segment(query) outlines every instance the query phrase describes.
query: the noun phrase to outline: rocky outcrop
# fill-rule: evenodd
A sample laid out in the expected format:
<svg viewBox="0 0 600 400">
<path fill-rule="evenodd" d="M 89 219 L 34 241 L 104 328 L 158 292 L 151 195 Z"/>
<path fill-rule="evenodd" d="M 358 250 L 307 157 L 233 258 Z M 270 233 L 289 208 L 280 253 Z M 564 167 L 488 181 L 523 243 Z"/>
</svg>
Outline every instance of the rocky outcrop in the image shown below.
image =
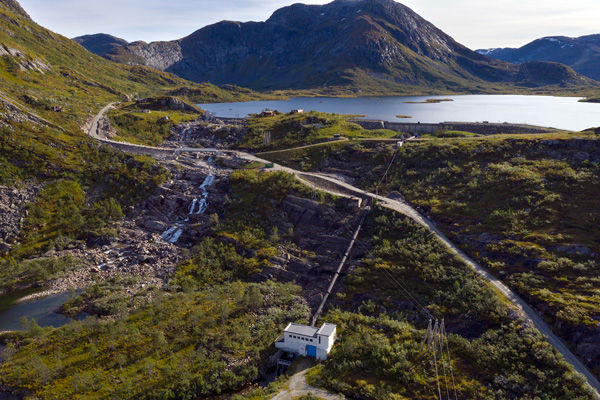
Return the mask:
<svg viewBox="0 0 600 400">
<path fill-rule="evenodd" d="M 323 298 L 332 276 L 335 272 L 341 259 L 349 244 L 353 229 L 358 222 L 358 204 L 350 199 L 339 200 L 335 205 L 320 203 L 311 199 L 292 195 L 288 195 L 279 206 L 277 211 L 270 218 L 270 223 L 282 234 L 293 232 L 292 240 L 293 246 L 281 245 L 279 249 L 279 255 L 270 259 L 270 266 L 264 268 L 254 278 L 258 280 L 264 280 L 273 279 L 285 282 L 294 282 L 300 285 L 304 291 L 304 296 L 313 310 L 317 308 Z M 365 245 L 354 247 L 352 255 L 355 259 L 363 255 L 365 250 Z"/>
<path fill-rule="evenodd" d="M 12 187 L 0 186 L 0 254 L 4 254 L 10 250 L 12 245 L 19 237 L 23 224 L 28 214 L 26 205 L 32 202 L 41 186 L 34 184 L 27 184 L 20 188 Z"/>
<path fill-rule="evenodd" d="M 166 110 L 173 111 L 182 111 L 201 114 L 201 110 L 194 106 L 185 102 L 177 97 L 169 96 L 163 96 L 161 97 L 155 97 L 140 99 L 136 101 L 136 107 L 142 109 L 146 109 L 162 111 Z"/>
<path fill-rule="evenodd" d="M 206 148 L 228 149 L 234 147 L 242 142 L 246 133 L 246 122 L 233 120 L 228 122 L 218 119 L 209 122 L 203 121 L 182 124 L 174 128 L 170 137 L 166 145 L 171 145 L 180 144 L 181 142 L 194 144 Z"/>
<path fill-rule="evenodd" d="M 0 56 L 9 56 L 13 58 L 17 63 L 22 71 L 26 71 L 45 72 L 50 70 L 51 68 L 49 64 L 36 57 L 29 57 L 23 52 L 17 49 L 8 47 L 0 44 Z"/>
</svg>

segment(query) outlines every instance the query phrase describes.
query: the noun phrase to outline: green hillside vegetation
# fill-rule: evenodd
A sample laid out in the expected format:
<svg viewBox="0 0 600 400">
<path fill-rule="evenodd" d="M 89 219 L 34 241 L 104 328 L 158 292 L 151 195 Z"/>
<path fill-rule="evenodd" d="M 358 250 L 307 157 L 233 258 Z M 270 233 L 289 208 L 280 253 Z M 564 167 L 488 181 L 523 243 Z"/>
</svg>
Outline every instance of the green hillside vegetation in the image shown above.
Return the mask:
<svg viewBox="0 0 600 400">
<path fill-rule="evenodd" d="M 306 322 L 309 314 L 297 286 L 272 282 L 257 284 L 248 282 L 290 237 L 285 234 L 274 234 L 268 220 L 277 213 L 277 205 L 289 194 L 310 198 L 313 192 L 285 173 L 262 173 L 255 171 L 234 172 L 230 200 L 219 217 L 213 217 L 212 233 L 192 250 L 191 258 L 179 266 L 165 295 L 158 293 L 149 305 L 121 294 L 129 283 L 114 281 L 92 287 L 65 306 L 72 314 L 82 310 L 82 302 L 92 301 L 96 308 L 85 308 L 110 318 L 79 321 L 57 329 L 43 329 L 28 321 L 26 332 L 17 335 L 2 354 L 8 360 L 0 366 L 0 384 L 43 398 L 98 398 L 112 395 L 121 398 L 218 398 L 243 389 L 264 371 L 267 357 L 275 352 L 273 342 L 288 321 Z M 522 326 L 499 296 L 422 228 L 393 212 L 377 209 L 368 218 L 358 246 L 367 246 L 368 254 L 334 299 L 335 307 L 323 319 L 340 324 L 339 339 L 329 360 L 313 372 L 314 383 L 359 399 L 434 398 L 436 383 L 428 356 L 421 346 L 426 322 L 388 278 L 388 273 L 410 285 L 414 295 L 434 316 L 446 318 L 450 339 L 457 390 L 462 398 L 540 398 L 589 399 L 581 381 L 533 329 Z M 329 204 L 336 199 L 320 194 L 321 201 Z M 262 390 L 248 394 L 248 398 L 262 398 Z M 128 307 L 137 302 L 137 311 L 127 312 Z"/>
<path fill-rule="evenodd" d="M 158 146 L 170 136 L 171 129 L 175 126 L 185 122 L 190 122 L 195 120 L 202 116 L 204 112 L 192 105 L 185 103 L 181 105 L 182 109 L 171 109 L 163 104 L 166 97 L 160 97 L 156 98 L 151 98 L 138 102 L 128 102 L 120 104 L 116 109 L 112 110 L 107 114 L 118 135 L 115 140 L 152 146 Z"/>
<path fill-rule="evenodd" d="M 345 138 L 390 138 L 396 135 L 396 132 L 389 130 L 367 130 L 356 124 L 349 121 L 352 116 L 346 116 L 312 111 L 304 114 L 286 114 L 278 113 L 272 116 L 265 116 L 257 115 L 250 118 L 248 124 L 248 130 L 244 141 L 239 147 L 256 151 L 270 151 L 331 141 L 335 134 Z M 265 146 L 264 139 L 265 132 L 271 132 L 271 144 Z"/>
<path fill-rule="evenodd" d="M 206 398 L 242 388 L 247 382 L 258 378 L 259 369 L 264 357 L 270 350 L 274 339 L 289 320 L 304 320 L 307 316 L 307 308 L 300 302 L 297 286 L 274 283 L 252 284 L 239 283 L 226 284 L 188 293 L 176 293 L 158 298 L 148 305 L 119 320 L 98 321 L 91 318 L 52 330 L 42 329 L 33 324 L 20 340 L 18 346 L 10 345 L 4 353 L 10 356 L 8 361 L 0 366 L 0 385 L 19 388 L 40 398 L 81 398 L 161 399 Z"/>
<path fill-rule="evenodd" d="M 185 98 L 195 103 L 210 103 L 233 102 L 241 102 L 263 100 L 285 99 L 287 96 L 283 94 L 257 92 L 250 89 L 235 85 L 227 84 L 221 86 L 217 86 L 207 83 L 198 83 L 190 84 L 190 82 L 186 82 L 186 85 L 175 89 L 169 90 L 164 94 L 171 96 L 175 96 Z"/>
<path fill-rule="evenodd" d="M 582 390 L 581 382 L 549 344 L 533 329 L 523 326 L 495 291 L 421 227 L 405 217 L 384 209 L 378 209 L 367 221 L 362 238 L 372 238 L 372 249 L 346 282 L 344 291 L 339 297 L 338 309 L 330 312 L 325 318 L 338 324 L 340 338 L 328 360 L 320 368 L 314 379 L 316 383 L 354 398 L 358 397 L 363 399 L 436 398 L 436 381 L 430 354 L 423 350 L 425 320 L 408 296 L 394 281 L 402 282 L 411 295 L 437 318 L 445 318 L 448 330 L 456 333 L 449 336 L 456 386 L 452 384 L 450 373 L 440 382 L 444 391 L 447 383 L 452 394 L 456 388 L 459 398 L 469 399 L 516 398 L 588 398 L 589 394 Z"/>
<path fill-rule="evenodd" d="M 64 306 L 63 310 L 72 316 L 83 310 L 109 319 L 88 318 L 57 329 L 41 329 L 33 321 L 26 322 L 27 331 L 18 335 L 1 355 L 8 360 L 0 366 L 0 386 L 46 398 L 98 398 L 114 396 L 121 398 L 212 398 L 241 389 L 258 378 L 266 363 L 266 357 L 274 352 L 273 341 L 289 321 L 307 322 L 309 311 L 296 285 L 271 282 L 257 284 L 248 282 L 252 274 L 268 263 L 267 259 L 277 254 L 277 245 L 289 240 L 286 236 L 273 234 L 265 216 L 274 212 L 273 208 L 289 194 L 309 196 L 313 192 L 285 173 L 261 173 L 254 171 L 237 171 L 231 177 L 233 190 L 222 217 L 214 216 L 212 234 L 194 247 L 191 258 L 181 264 L 172 278 L 169 291 L 155 294 L 150 305 L 124 294 L 126 289 L 132 282 L 115 280 L 92 286 Z M 322 201 L 333 201 L 331 197 L 320 194 Z M 138 310 L 127 312 L 132 306 Z"/>
<path fill-rule="evenodd" d="M 600 297 L 597 280 L 600 249 L 597 227 L 600 216 L 599 166 L 593 157 L 598 147 L 597 135 L 579 134 L 537 138 L 502 138 L 434 140 L 410 143 L 401 150 L 387 177 L 378 189 L 380 193 L 400 192 L 409 201 L 431 216 L 447 235 L 479 262 L 505 281 L 548 319 L 559 334 L 574 346 L 582 340 L 594 341 Z M 374 190 L 394 152 L 391 148 L 377 149 L 365 143 L 326 148 L 300 150 L 290 154 L 280 153 L 273 158 L 278 162 L 288 163 L 314 170 L 330 165 L 342 165 L 349 175 L 355 177 L 358 186 Z M 595 357 L 587 362 L 596 373 L 600 375 L 600 361 Z"/>
<path fill-rule="evenodd" d="M 7 256 L 0 259 L 0 292 L 21 285 L 39 284 L 46 278 L 73 267 L 53 266 L 44 261 L 24 261 L 52 249 L 59 250 L 83 241 L 93 245 L 95 238 L 110 235 L 112 222 L 154 190 L 168 175 L 149 158 L 128 155 L 99 147 L 80 128 L 107 103 L 123 100 L 127 96 L 154 96 L 176 91 L 188 91 L 195 102 L 229 100 L 238 93 L 252 94 L 241 88 L 219 88 L 206 84 L 194 84 L 169 74 L 142 67 L 131 67 L 114 64 L 89 52 L 70 40 L 41 27 L 23 15 L 10 11 L 0 4 L 0 42 L 3 54 L 0 59 L 0 184 L 14 186 L 35 182 L 45 186 L 40 198 L 29 206 L 29 214 L 19 241 Z M 182 115 L 172 117 L 178 121 L 192 116 Z"/>
</svg>

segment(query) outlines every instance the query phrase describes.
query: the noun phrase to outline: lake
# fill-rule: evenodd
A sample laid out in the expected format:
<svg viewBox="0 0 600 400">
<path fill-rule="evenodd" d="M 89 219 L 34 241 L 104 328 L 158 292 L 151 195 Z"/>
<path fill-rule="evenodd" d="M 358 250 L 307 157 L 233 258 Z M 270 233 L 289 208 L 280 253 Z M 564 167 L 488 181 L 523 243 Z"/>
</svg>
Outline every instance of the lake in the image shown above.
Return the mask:
<svg viewBox="0 0 600 400">
<path fill-rule="evenodd" d="M 40 326 L 45 327 L 49 326 L 58 327 L 66 324 L 72 320 L 55 312 L 59 307 L 72 297 L 73 294 L 68 292 L 20 302 L 17 300 L 33 293 L 30 291 L 23 291 L 8 295 L 0 296 L 0 331 L 9 331 L 22 329 L 20 321 L 23 317 L 35 319 Z"/>
<path fill-rule="evenodd" d="M 335 98 L 291 98 L 287 100 L 260 101 L 232 103 L 199 104 L 200 107 L 221 117 L 244 117 L 252 113 L 259 113 L 265 109 L 277 110 L 283 112 L 299 109 L 341 114 L 354 114 L 363 115 L 368 119 L 374 119 L 401 122 L 439 123 L 444 122 L 464 122 L 521 123 L 577 131 L 600 126 L 600 104 L 578 102 L 581 98 L 567 97 L 509 95 L 457 95 L 455 96 L 409 96 L 387 97 Z M 424 104 L 427 99 L 451 99 L 454 101 Z M 409 116 L 412 118 L 397 118 L 398 115 Z"/>
</svg>

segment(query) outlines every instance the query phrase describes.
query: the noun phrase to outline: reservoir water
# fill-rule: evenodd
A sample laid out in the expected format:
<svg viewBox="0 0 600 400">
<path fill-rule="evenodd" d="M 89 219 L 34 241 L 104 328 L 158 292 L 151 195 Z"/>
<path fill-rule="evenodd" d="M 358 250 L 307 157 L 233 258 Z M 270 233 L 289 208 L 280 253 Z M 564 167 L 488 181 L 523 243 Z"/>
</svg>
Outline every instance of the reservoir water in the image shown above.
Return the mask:
<svg viewBox="0 0 600 400">
<path fill-rule="evenodd" d="M 521 123 L 577 131 L 600 126 L 600 104 L 579 102 L 580 98 L 568 97 L 509 95 L 456 95 L 454 96 L 411 96 L 344 98 L 291 98 L 287 100 L 260 101 L 231 103 L 198 104 L 204 109 L 220 117 L 244 117 L 252 113 L 259 113 L 265 109 L 277 110 L 283 112 L 299 109 L 332 113 L 361 115 L 368 119 L 375 119 L 402 122 L 438 123 L 445 122 L 464 122 Z M 453 99 L 449 102 L 424 103 L 427 99 Z M 398 114 L 411 118 L 397 118 Z"/>
<path fill-rule="evenodd" d="M 0 296 L 0 331 L 9 331 L 23 329 L 20 322 L 23 317 L 30 319 L 35 319 L 40 326 L 45 327 L 49 326 L 58 327 L 67 324 L 71 319 L 55 312 L 59 307 L 72 297 L 72 293 L 68 292 L 20 302 L 17 300 L 33 293 L 32 292 L 19 292 L 8 295 Z"/>
</svg>

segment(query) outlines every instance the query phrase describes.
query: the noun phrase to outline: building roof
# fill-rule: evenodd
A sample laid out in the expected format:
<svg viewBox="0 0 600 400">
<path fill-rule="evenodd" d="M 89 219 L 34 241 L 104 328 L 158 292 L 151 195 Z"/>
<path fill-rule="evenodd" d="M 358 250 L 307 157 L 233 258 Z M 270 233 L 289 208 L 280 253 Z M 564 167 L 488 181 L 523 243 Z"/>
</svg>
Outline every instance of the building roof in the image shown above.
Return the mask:
<svg viewBox="0 0 600 400">
<path fill-rule="evenodd" d="M 318 329 L 314 327 L 292 323 L 291 322 L 285 330 L 286 333 L 291 333 L 309 337 L 314 337 L 318 331 Z"/>
<path fill-rule="evenodd" d="M 317 333 L 318 335 L 329 336 L 333 335 L 333 334 L 337 327 L 336 325 L 332 324 L 325 323 L 318 331 Z"/>
<path fill-rule="evenodd" d="M 326 323 L 319 329 L 310 326 L 293 323 L 291 323 L 285 328 L 285 333 L 290 333 L 310 337 L 314 337 L 318 335 L 327 336 L 332 336 L 338 326 Z"/>
</svg>

